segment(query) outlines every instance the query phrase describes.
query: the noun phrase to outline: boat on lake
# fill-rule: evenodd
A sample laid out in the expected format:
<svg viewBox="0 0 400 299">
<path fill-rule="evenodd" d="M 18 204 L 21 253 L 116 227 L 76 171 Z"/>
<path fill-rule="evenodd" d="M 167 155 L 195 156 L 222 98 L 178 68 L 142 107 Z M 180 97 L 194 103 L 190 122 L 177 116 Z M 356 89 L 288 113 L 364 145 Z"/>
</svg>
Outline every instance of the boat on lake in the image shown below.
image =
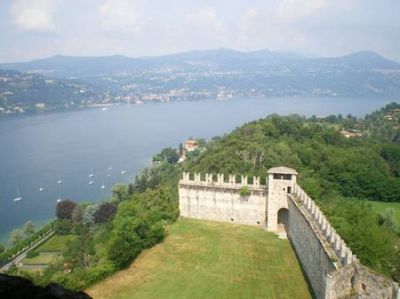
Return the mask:
<svg viewBox="0 0 400 299">
<path fill-rule="evenodd" d="M 15 202 L 16 202 L 20 201 L 24 198 L 20 196 L 19 190 L 17 190 L 17 197 L 16 197 L 12 200 Z"/>
</svg>

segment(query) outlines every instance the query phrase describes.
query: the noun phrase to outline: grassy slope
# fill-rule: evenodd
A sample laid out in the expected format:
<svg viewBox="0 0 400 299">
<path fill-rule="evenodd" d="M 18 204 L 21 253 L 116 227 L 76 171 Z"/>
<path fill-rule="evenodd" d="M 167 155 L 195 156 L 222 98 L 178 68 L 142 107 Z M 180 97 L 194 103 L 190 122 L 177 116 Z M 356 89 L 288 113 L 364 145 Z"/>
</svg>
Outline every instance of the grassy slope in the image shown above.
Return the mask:
<svg viewBox="0 0 400 299">
<path fill-rule="evenodd" d="M 35 250 L 41 252 L 59 252 L 65 249 L 66 243 L 69 240 L 76 238 L 76 236 L 72 235 L 55 235 Z"/>
<path fill-rule="evenodd" d="M 94 298 L 232 298 L 311 298 L 305 281 L 297 261 L 288 241 L 278 239 L 275 235 L 266 232 L 259 228 L 229 224 L 182 219 L 170 227 L 170 234 L 164 243 L 146 251 L 126 270 L 120 272 L 86 291 Z"/>
<path fill-rule="evenodd" d="M 49 264 L 55 261 L 59 255 L 58 253 L 40 253 L 39 256 L 32 258 L 26 258 L 22 261 L 24 265 L 38 265 Z"/>
</svg>

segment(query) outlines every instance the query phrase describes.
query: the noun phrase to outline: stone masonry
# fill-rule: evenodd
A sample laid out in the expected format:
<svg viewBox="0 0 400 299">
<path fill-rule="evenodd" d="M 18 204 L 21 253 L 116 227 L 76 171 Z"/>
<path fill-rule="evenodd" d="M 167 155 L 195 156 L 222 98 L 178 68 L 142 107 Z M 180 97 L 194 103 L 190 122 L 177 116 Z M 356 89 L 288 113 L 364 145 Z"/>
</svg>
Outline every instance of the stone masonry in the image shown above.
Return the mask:
<svg viewBox="0 0 400 299">
<path fill-rule="evenodd" d="M 179 183 L 179 204 L 181 217 L 230 222 L 248 225 L 257 225 L 265 228 L 269 231 L 282 234 L 282 229 L 287 233 L 315 297 L 319 299 L 364 298 L 400 299 L 400 293 L 398 284 L 360 264 L 357 258 L 332 226 L 316 204 L 301 188 L 297 183 L 297 172 L 293 169 L 285 167 L 274 167 L 267 172 L 266 185 L 260 185 L 260 177 L 253 177 L 250 185 L 248 177 L 231 175 L 226 178 L 223 174 L 214 175 L 210 174 L 205 175 L 184 173 Z M 251 193 L 241 197 L 240 192 L 245 186 Z"/>
</svg>

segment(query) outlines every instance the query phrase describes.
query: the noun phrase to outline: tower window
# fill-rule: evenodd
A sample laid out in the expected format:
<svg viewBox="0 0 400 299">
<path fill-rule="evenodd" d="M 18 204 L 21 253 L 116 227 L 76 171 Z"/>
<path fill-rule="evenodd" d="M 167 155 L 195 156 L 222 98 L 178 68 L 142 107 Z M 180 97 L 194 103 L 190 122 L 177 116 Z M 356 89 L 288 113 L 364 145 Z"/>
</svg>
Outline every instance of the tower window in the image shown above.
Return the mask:
<svg viewBox="0 0 400 299">
<path fill-rule="evenodd" d="M 290 174 L 273 174 L 273 179 L 278 180 L 290 180 L 292 179 L 292 175 Z"/>
</svg>

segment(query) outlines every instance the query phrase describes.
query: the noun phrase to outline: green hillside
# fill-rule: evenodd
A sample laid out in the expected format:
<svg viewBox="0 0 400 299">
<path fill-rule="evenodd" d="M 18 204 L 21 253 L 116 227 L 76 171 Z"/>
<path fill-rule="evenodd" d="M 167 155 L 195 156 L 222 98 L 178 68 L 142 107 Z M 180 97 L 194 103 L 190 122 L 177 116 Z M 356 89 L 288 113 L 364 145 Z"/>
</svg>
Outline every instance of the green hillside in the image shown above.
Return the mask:
<svg viewBox="0 0 400 299">
<path fill-rule="evenodd" d="M 106 298 L 246 298 L 311 298 L 308 288 L 297 261 L 288 240 L 279 240 L 275 234 L 265 232 L 261 228 L 204 221 L 181 219 L 170 227 L 169 235 L 164 242 L 142 253 L 129 268 L 114 275 L 86 291 L 95 299 Z"/>
</svg>

